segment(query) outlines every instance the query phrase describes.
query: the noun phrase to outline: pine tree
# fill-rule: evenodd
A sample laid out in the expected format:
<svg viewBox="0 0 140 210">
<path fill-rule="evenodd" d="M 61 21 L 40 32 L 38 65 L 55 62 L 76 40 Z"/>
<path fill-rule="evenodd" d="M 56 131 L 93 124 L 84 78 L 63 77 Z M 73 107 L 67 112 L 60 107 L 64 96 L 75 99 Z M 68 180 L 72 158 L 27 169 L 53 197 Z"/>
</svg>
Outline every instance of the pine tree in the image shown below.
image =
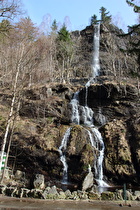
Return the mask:
<svg viewBox="0 0 140 210">
<path fill-rule="evenodd" d="M 99 22 L 99 20 L 97 20 L 97 16 L 94 14 L 91 18 L 91 25 L 98 24 Z"/>
<path fill-rule="evenodd" d="M 138 13 L 136 12 L 140 13 L 140 6 L 137 5 L 133 3 L 135 1 L 133 0 L 126 0 L 127 4 L 133 7 L 134 11 L 134 12 Z"/>
<path fill-rule="evenodd" d="M 54 20 L 51 27 L 52 31 L 52 32 L 56 33 L 56 32 L 58 28 L 56 20 Z"/>
<path fill-rule="evenodd" d="M 109 14 L 109 12 L 107 12 L 106 8 L 102 7 L 100 9 L 101 17 L 101 21 L 104 23 L 110 23 L 111 22 L 111 18 L 112 16 L 107 14 Z"/>
<path fill-rule="evenodd" d="M 69 31 L 67 29 L 65 25 L 66 24 L 64 24 L 58 33 L 58 40 L 61 41 L 67 42 L 71 40 Z"/>
<path fill-rule="evenodd" d="M 73 43 L 69 32 L 64 24 L 60 30 L 59 29 L 57 40 L 57 58 L 59 67 L 58 67 L 60 71 L 60 80 L 61 82 L 65 81 L 69 79 L 69 75 L 71 70 L 71 66 L 74 52 L 73 49 Z"/>
<path fill-rule="evenodd" d="M 125 35 L 131 35 L 130 38 L 130 45 L 129 52 L 134 53 L 138 56 L 138 60 L 139 68 L 140 70 L 140 23 L 136 24 L 135 24 L 131 26 L 128 26 L 128 33 Z M 135 13 L 138 13 L 139 16 L 140 13 L 140 6 L 137 5 L 132 2 L 135 0 L 129 0 L 131 1 L 126 0 L 127 4 L 131 6 L 132 7 L 133 7 Z"/>
</svg>

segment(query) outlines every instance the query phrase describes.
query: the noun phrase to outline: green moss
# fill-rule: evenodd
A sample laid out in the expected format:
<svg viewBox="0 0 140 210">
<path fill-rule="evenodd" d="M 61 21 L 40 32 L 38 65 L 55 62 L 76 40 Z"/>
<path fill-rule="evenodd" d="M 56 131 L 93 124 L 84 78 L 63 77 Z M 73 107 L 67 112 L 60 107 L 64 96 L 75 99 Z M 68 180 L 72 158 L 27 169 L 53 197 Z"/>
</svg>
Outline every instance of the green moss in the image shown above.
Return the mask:
<svg viewBox="0 0 140 210">
<path fill-rule="evenodd" d="M 113 192 L 104 192 L 102 193 L 101 194 L 101 200 L 114 200 L 114 196 L 115 197 Z"/>
<path fill-rule="evenodd" d="M 0 130 L 3 131 L 5 130 L 6 126 L 6 121 L 4 117 L 0 115 Z"/>
<path fill-rule="evenodd" d="M 89 199 L 92 200 L 100 200 L 100 198 L 99 194 L 91 192 L 89 192 L 88 195 Z"/>
</svg>

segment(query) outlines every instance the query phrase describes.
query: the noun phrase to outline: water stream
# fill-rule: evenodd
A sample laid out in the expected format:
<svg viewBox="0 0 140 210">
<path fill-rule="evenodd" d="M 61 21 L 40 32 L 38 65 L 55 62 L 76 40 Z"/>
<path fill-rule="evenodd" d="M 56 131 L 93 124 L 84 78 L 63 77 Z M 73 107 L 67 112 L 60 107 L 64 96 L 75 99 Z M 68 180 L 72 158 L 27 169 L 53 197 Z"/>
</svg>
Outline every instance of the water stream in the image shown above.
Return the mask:
<svg viewBox="0 0 140 210">
<path fill-rule="evenodd" d="M 68 170 L 68 167 L 65 154 L 66 152 L 67 147 L 67 143 L 69 139 L 71 128 L 68 128 L 64 135 L 60 146 L 58 150 L 60 154 L 60 159 L 63 165 L 63 175 L 62 184 L 67 184 L 68 180 L 68 172 L 67 174 Z"/>
<path fill-rule="evenodd" d="M 81 126 L 87 131 L 89 138 L 90 143 L 93 148 L 93 153 L 95 161 L 93 162 L 94 168 L 95 178 L 98 184 L 98 186 L 102 187 L 106 187 L 108 186 L 103 180 L 103 166 L 102 166 L 104 155 L 104 143 L 101 134 L 98 129 L 98 128 L 94 126 L 94 113 L 92 109 L 87 105 L 88 91 L 88 87 L 89 87 L 91 83 L 95 82 L 97 76 L 99 76 L 100 69 L 99 58 L 99 50 L 100 30 L 100 26 L 99 24 L 94 26 L 94 32 L 93 53 L 93 59 L 92 76 L 85 86 L 85 92 L 86 90 L 85 97 L 85 103 L 83 106 L 79 104 L 79 91 L 76 92 L 73 97 L 70 103 L 71 109 L 71 122 L 74 124 L 78 124 L 78 125 L 82 124 Z M 67 147 L 67 143 L 69 139 L 71 128 L 68 128 L 62 140 L 61 145 L 59 148 L 60 158 L 61 161 L 63 165 L 63 183 L 66 183 L 68 179 L 68 167 L 66 159 L 65 154 Z M 100 115 L 98 116 L 103 116 L 101 113 L 101 108 L 99 108 Z M 101 124 L 103 120 L 101 118 Z"/>
</svg>

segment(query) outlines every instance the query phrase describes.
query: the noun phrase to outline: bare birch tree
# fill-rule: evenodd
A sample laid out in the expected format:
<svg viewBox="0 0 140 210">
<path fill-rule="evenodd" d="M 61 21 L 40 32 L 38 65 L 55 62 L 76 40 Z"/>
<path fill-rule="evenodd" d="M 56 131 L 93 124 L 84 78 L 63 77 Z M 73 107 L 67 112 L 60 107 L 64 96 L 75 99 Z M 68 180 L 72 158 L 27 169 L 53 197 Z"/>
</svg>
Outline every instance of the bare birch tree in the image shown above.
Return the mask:
<svg viewBox="0 0 140 210">
<path fill-rule="evenodd" d="M 20 58 L 17 65 L 16 75 L 15 76 L 15 80 L 13 88 L 13 96 L 12 100 L 9 114 L 6 128 L 4 137 L 2 146 L 1 150 L 0 165 L 0 170 L 2 167 L 2 163 L 4 154 L 7 141 L 7 138 L 11 122 L 13 114 L 14 106 L 16 98 L 17 88 L 18 81 L 19 75 L 21 68 L 22 62 L 24 51 L 24 47 L 25 47 L 23 43 L 21 43 L 20 50 L 19 55 L 20 53 Z"/>
</svg>

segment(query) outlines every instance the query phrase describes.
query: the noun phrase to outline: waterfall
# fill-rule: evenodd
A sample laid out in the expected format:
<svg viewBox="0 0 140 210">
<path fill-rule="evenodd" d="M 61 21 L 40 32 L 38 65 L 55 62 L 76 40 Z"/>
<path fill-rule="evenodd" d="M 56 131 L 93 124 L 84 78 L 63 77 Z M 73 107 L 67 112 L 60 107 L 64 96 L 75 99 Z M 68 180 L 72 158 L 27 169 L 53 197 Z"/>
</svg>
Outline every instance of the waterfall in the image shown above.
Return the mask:
<svg viewBox="0 0 140 210">
<path fill-rule="evenodd" d="M 99 54 L 100 37 L 100 24 L 96 24 L 95 26 L 94 24 L 94 34 L 93 49 L 93 56 L 92 71 L 92 76 L 94 80 L 97 76 L 99 76 L 100 69 Z"/>
<path fill-rule="evenodd" d="M 63 177 L 62 184 L 66 184 L 68 179 L 68 175 L 67 170 L 68 172 L 68 167 L 65 154 L 66 153 L 67 143 L 69 139 L 71 128 L 68 128 L 64 135 L 60 146 L 58 150 L 60 155 L 60 159 L 63 165 Z"/>
<path fill-rule="evenodd" d="M 78 107 L 79 103 L 79 91 L 77 91 L 74 95 L 72 100 L 71 100 L 70 104 L 72 108 L 71 122 L 76 124 L 80 124 L 79 123 L 80 120 Z"/>
<path fill-rule="evenodd" d="M 93 149 L 93 153 L 95 161 L 93 162 L 95 174 L 95 178 L 97 182 L 100 187 L 105 187 L 109 186 L 103 181 L 103 166 L 102 166 L 104 155 L 104 143 L 101 134 L 97 128 L 95 128 L 93 120 L 94 118 L 94 113 L 90 107 L 89 108 L 87 104 L 88 92 L 88 86 L 89 88 L 91 82 L 94 82 L 97 76 L 99 76 L 100 67 L 99 62 L 99 49 L 100 29 L 100 25 L 98 24 L 99 25 L 95 25 L 94 32 L 94 45 L 93 60 L 92 77 L 87 83 L 85 86 L 86 93 L 85 94 L 85 102 L 84 106 L 80 105 L 79 102 L 79 91 L 76 92 L 73 97 L 70 103 L 71 109 L 71 122 L 78 125 L 82 124 L 83 128 L 87 131 L 89 138 L 90 143 Z M 61 145 L 59 148 L 60 158 L 61 161 L 63 165 L 63 182 L 66 183 L 68 178 L 67 171 L 68 173 L 68 166 L 66 160 L 65 154 L 67 147 L 67 143 L 69 139 L 71 130 L 71 128 L 68 128 L 62 140 Z M 101 112 L 101 108 L 99 108 L 99 114 L 100 120 L 101 122 L 105 122 L 105 121 L 104 117 Z"/>
<path fill-rule="evenodd" d="M 80 115 L 79 119 L 80 117 L 80 122 L 86 126 L 92 126 L 93 122 L 93 114 L 94 114 L 92 110 L 92 109 L 87 106 L 80 106 Z"/>
<path fill-rule="evenodd" d="M 101 134 L 97 128 L 93 127 L 92 126 L 91 130 L 93 134 L 94 138 L 93 136 L 95 143 L 96 141 L 95 146 L 96 144 L 96 149 L 99 153 L 95 163 L 97 165 L 93 166 L 95 167 L 95 177 L 97 182 L 100 187 L 108 187 L 109 185 L 103 181 L 103 167 L 102 165 L 104 157 L 104 149 L 105 149 L 103 140 Z"/>
</svg>

